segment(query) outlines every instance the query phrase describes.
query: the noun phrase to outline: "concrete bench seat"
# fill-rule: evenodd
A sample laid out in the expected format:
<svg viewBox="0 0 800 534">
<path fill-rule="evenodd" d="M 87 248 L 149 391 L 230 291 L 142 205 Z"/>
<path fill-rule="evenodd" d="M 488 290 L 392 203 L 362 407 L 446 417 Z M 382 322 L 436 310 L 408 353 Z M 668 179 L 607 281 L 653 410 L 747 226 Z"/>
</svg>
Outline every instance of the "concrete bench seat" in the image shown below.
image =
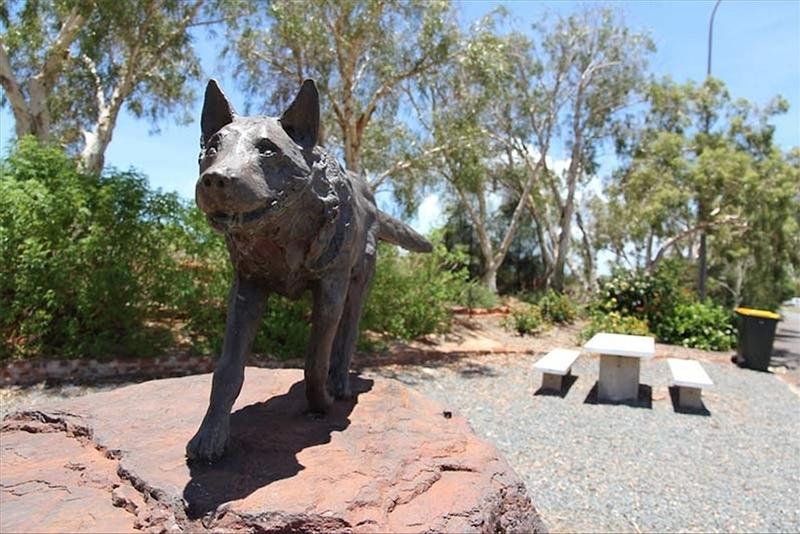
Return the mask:
<svg viewBox="0 0 800 534">
<path fill-rule="evenodd" d="M 678 389 L 678 405 L 683 408 L 696 409 L 702 410 L 704 408 L 701 397 L 702 389 L 714 386 L 713 382 L 699 362 L 691 360 L 669 358 L 667 362 L 672 374 L 673 383 Z"/>
<path fill-rule="evenodd" d="M 551 351 L 535 363 L 534 368 L 543 372 L 542 385 L 542 390 L 548 390 L 561 391 L 563 384 L 563 378 L 571 374 L 571 367 L 578 357 L 580 353 L 580 351 L 558 348 Z"/>
</svg>

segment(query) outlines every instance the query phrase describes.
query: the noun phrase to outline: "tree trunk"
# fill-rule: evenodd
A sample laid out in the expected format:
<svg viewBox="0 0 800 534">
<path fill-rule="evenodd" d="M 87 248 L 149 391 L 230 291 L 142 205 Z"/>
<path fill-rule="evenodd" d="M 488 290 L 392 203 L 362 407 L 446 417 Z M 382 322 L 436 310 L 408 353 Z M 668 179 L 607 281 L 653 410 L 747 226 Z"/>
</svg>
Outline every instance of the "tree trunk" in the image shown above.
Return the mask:
<svg viewBox="0 0 800 534">
<path fill-rule="evenodd" d="M 54 41 L 45 52 L 42 67 L 27 80 L 28 102 L 26 102 L 19 82 L 11 70 L 10 60 L 1 37 L 0 38 L 0 84 L 6 92 L 15 118 L 15 130 L 18 138 L 27 134 L 35 135 L 43 144 L 49 140 L 51 123 L 48 99 L 58 76 L 65 67 L 66 60 L 69 56 L 69 49 L 81 28 L 85 17 L 79 13 L 79 7 L 75 5 L 65 17 Z"/>
<path fill-rule="evenodd" d="M 497 292 L 497 272 L 500 265 L 493 264 L 489 264 L 486 268 L 481 278 L 482 283 L 494 294 L 498 293 Z"/>
<path fill-rule="evenodd" d="M 132 76 L 128 75 L 115 89 L 107 105 L 99 102 L 99 115 L 93 131 L 84 131 L 85 145 L 81 153 L 81 167 L 83 171 L 92 174 L 99 174 L 103 169 L 105 152 L 112 139 L 113 133 L 122 103 L 130 94 L 134 85 Z"/>
<path fill-rule="evenodd" d="M 32 122 L 30 114 L 30 110 L 18 82 L 11 69 L 10 61 L 5 48 L 0 39 L 0 85 L 4 90 L 12 111 L 14 118 L 16 135 L 18 139 L 27 134 L 31 133 Z"/>
<path fill-rule="evenodd" d="M 584 254 L 583 266 L 585 282 L 587 291 L 591 291 L 594 287 L 596 278 L 595 276 L 594 253 L 593 248 L 588 233 L 585 229 L 580 211 L 576 211 L 576 222 L 582 234 L 582 242 Z"/>
<path fill-rule="evenodd" d="M 564 269 L 566 257 L 569 252 L 571 225 L 573 215 L 575 191 L 577 186 L 577 181 L 581 171 L 581 162 L 583 138 L 582 126 L 580 120 L 582 112 L 584 86 L 581 81 L 577 91 L 572 128 L 573 134 L 573 143 L 570 163 L 567 173 L 567 183 L 568 191 L 563 207 L 560 220 L 560 233 L 554 266 L 553 287 L 556 291 L 562 292 L 564 288 Z"/>
<path fill-rule="evenodd" d="M 38 76 L 29 80 L 28 87 L 28 91 L 31 121 L 30 126 L 31 129 L 29 133 L 33 134 L 42 144 L 46 144 L 49 140 L 50 132 L 50 116 L 47 103 L 48 95 L 46 90 Z"/>
<path fill-rule="evenodd" d="M 84 132 L 85 144 L 84 148 L 81 153 L 81 167 L 84 172 L 91 174 L 98 174 L 102 171 L 104 164 L 104 153 L 111 139 L 110 131 L 104 135 L 96 130 L 91 132 Z"/>
<path fill-rule="evenodd" d="M 578 164 L 571 163 L 568 173 L 568 192 L 560 219 L 560 231 L 554 266 L 552 285 L 556 291 L 562 292 L 564 288 L 564 268 L 569 248 L 571 237 L 571 225 L 574 208 L 574 197 L 577 184 L 578 173 L 577 169 L 572 168 Z M 580 155 L 576 154 L 577 150 L 573 150 L 572 161 L 576 162 Z"/>
</svg>

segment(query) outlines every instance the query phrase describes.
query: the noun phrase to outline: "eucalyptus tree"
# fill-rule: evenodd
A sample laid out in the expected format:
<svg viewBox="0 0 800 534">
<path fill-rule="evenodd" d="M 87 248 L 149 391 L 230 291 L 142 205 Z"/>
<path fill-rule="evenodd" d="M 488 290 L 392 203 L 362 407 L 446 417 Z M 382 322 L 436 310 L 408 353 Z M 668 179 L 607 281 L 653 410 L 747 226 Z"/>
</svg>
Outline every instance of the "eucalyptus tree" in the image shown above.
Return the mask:
<svg viewBox="0 0 800 534">
<path fill-rule="evenodd" d="M 517 170 L 509 147 L 513 141 L 508 140 L 509 131 L 527 126 L 516 121 L 517 105 L 513 98 L 517 95 L 512 89 L 519 77 L 517 55 L 527 59 L 526 52 L 530 46 L 528 39 L 519 33 L 500 34 L 496 27 L 497 20 L 494 13 L 477 23 L 463 42 L 461 55 L 440 73 L 425 77 L 417 109 L 419 122 L 432 134 L 430 145 L 443 148 L 431 158 L 430 172 L 436 175 L 451 200 L 470 222 L 477 240 L 482 264 L 481 278 L 484 285 L 493 292 L 497 292 L 497 272 L 505 259 L 524 215 L 529 192 L 536 182 L 541 162 L 521 178 L 523 194 L 513 201 L 507 221 L 499 216 L 500 205 L 507 193 L 508 174 Z"/>
<path fill-rule="evenodd" d="M 323 135 L 326 144 L 340 149 L 349 171 L 367 174 L 375 188 L 415 166 L 421 148 L 416 142 L 417 135 L 404 118 L 409 114 L 403 108 L 405 94 L 413 91 L 420 76 L 435 72 L 452 59 L 457 45 L 458 29 L 451 3 L 444 0 L 316 0 L 305 2 L 290 0 L 274 0 L 232 5 L 227 33 L 231 44 L 224 54 L 232 58 L 235 74 L 252 100 L 280 110 L 291 97 L 299 82 L 306 78 L 314 78 L 322 93 Z M 395 188 L 408 187 L 394 179 Z"/>
<path fill-rule="evenodd" d="M 209 23 L 203 18 L 207 0 L 142 0 L 137 2 L 98 0 L 79 2 L 56 0 L 49 2 L 27 0 L 8 2 L 0 12 L 0 81 L 14 117 L 17 137 L 28 134 L 36 136 L 40 141 L 61 143 L 80 156 L 85 171 L 100 172 L 120 112 L 124 105 L 134 116 L 155 122 L 176 113 L 181 120 L 189 120 L 186 107 L 194 101 L 193 83 L 200 78 L 200 65 L 193 49 L 190 28 Z"/>
<path fill-rule="evenodd" d="M 700 232 L 706 232 L 709 238 L 708 258 L 710 283 L 718 295 L 736 305 L 746 298 L 751 304 L 776 305 L 800 262 L 800 170 L 795 150 L 785 154 L 775 143 L 770 118 L 787 110 L 787 102 L 779 96 L 762 109 L 745 100 L 732 98 L 721 81 L 710 78 L 700 85 L 690 82 L 679 84 L 667 79 L 652 83 L 647 93 L 646 113 L 631 117 L 619 130 L 618 150 L 623 163 L 606 184 L 607 205 L 596 207 L 600 243 L 635 265 L 654 270 L 665 257 L 679 256 L 693 262 L 698 262 Z"/>
<path fill-rule="evenodd" d="M 644 80 L 648 54 L 655 49 L 647 34 L 635 32 L 626 27 L 612 10 L 589 8 L 568 16 L 547 20 L 534 27 L 535 43 L 534 54 L 544 74 L 532 92 L 533 96 L 544 95 L 547 105 L 537 105 L 535 97 L 527 113 L 534 124 L 542 122 L 540 109 L 556 109 L 558 124 L 553 128 L 534 128 L 539 146 L 551 146 L 555 141 L 554 136 L 560 137 L 568 164 L 562 172 L 543 173 L 545 188 L 539 192 L 542 198 L 556 215 L 553 225 L 543 234 L 557 237 L 551 240 L 550 250 L 552 278 L 548 284 L 560 291 L 564 288 L 565 266 L 569 260 L 573 229 L 573 219 L 581 215 L 576 209 L 581 185 L 584 189 L 598 167 L 597 157 L 610 137 L 615 118 L 620 111 L 633 103 Z M 579 223 L 583 238 L 585 262 L 595 256 L 582 219 Z M 550 226 L 550 220 L 540 217 L 540 223 Z M 593 269 L 590 265 L 587 277 L 592 277 Z M 543 122 L 548 126 L 552 118 Z"/>
</svg>

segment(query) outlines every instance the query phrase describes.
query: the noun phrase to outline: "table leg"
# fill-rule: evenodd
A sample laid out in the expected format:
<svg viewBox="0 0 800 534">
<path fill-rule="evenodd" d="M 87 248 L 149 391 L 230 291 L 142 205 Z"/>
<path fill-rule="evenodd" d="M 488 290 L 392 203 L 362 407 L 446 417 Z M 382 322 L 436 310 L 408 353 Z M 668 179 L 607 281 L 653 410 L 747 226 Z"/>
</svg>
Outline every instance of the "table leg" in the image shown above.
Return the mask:
<svg viewBox="0 0 800 534">
<path fill-rule="evenodd" d="M 640 358 L 601 354 L 600 359 L 598 389 L 598 400 L 615 402 L 622 401 L 637 400 L 638 396 L 640 369 Z"/>
</svg>

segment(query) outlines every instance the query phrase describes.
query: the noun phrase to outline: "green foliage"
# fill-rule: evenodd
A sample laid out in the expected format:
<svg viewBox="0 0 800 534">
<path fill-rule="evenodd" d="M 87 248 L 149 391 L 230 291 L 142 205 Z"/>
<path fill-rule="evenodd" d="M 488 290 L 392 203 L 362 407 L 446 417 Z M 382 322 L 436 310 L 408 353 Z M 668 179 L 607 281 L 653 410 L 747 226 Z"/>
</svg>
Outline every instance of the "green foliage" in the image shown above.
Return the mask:
<svg viewBox="0 0 800 534">
<path fill-rule="evenodd" d="M 0 84 L 10 98 L 0 100 L 8 104 L 15 117 L 17 135 L 33 134 L 42 141 L 54 140 L 69 148 L 71 153 L 82 153 L 84 167 L 94 172 L 101 171 L 103 156 L 121 109 L 137 117 L 146 117 L 152 126 L 157 120 L 182 111 L 178 118 L 188 123 L 187 111 L 195 96 L 192 84 L 200 78 L 200 61 L 194 52 L 189 27 L 213 9 L 216 2 L 186 2 L 179 0 L 145 0 L 134 2 L 97 2 L 11 0 L 0 9 L 0 38 L 12 75 L 0 76 Z"/>
<path fill-rule="evenodd" d="M 710 302 L 711 301 L 680 304 L 674 309 L 673 314 L 665 320 L 659 329 L 661 341 L 706 350 L 722 351 L 731 349 L 736 344 L 736 333 L 735 320 L 731 312 Z"/>
<path fill-rule="evenodd" d="M 398 172 L 408 178 L 408 172 L 419 167 L 419 142 L 415 125 L 408 123 L 402 96 L 407 89 L 413 92 L 419 77 L 435 74 L 442 65 L 451 59 L 458 37 L 458 27 L 452 3 L 442 0 L 388 2 L 381 0 L 320 0 L 309 2 L 275 0 L 268 3 L 228 2 L 221 6 L 225 14 L 228 46 L 222 54 L 233 63 L 236 77 L 258 108 L 268 101 L 272 112 L 280 114 L 290 102 L 301 78 L 314 78 L 322 94 L 322 122 L 326 127 L 326 144 L 342 147 L 347 168 L 357 173 L 365 167 L 379 173 L 397 162 L 406 162 L 385 177 L 395 181 L 394 193 L 399 197 L 413 197 L 415 189 L 409 180 L 394 180 Z"/>
<path fill-rule="evenodd" d="M 476 308 L 491 308 L 497 305 L 498 299 L 497 295 L 493 292 L 484 284 L 479 281 L 474 280 L 465 284 L 456 303 L 471 309 Z"/>
<path fill-rule="evenodd" d="M 577 314 L 577 309 L 569 297 L 550 289 L 538 300 L 538 305 L 541 310 L 542 317 L 549 322 L 556 323 L 573 323 Z"/>
<path fill-rule="evenodd" d="M 710 350 L 728 350 L 735 342 L 735 326 L 730 312 L 710 302 L 701 303 L 693 300 L 682 278 L 685 274 L 680 262 L 664 262 L 656 272 L 651 274 L 641 270 L 619 271 L 603 283 L 594 303 L 591 324 L 585 331 L 589 337 L 598 331 L 622 333 L 632 333 L 623 330 L 636 330 L 643 326 L 648 329 L 662 342 Z M 602 328 L 616 328 L 621 331 L 606 330 Z"/>
<path fill-rule="evenodd" d="M 145 318 L 157 315 L 159 304 L 168 298 L 174 266 L 169 256 L 170 244 L 162 230 L 171 223 L 172 213 L 181 210 L 176 196 L 149 192 L 145 178 L 134 173 L 111 173 L 98 177 L 79 173 L 72 162 L 58 149 L 39 147 L 36 141 L 28 137 L 20 140 L 16 151 L 0 164 L 0 330 L 2 334 L 0 352 L 6 357 L 41 355 L 70 357 L 133 353 L 152 353 L 166 341 L 145 326 Z"/>
<path fill-rule="evenodd" d="M 468 275 L 464 263 L 464 255 L 460 252 L 449 251 L 439 242 L 431 254 L 416 254 L 400 255 L 396 247 L 380 244 L 376 273 L 361 322 L 361 329 L 386 334 L 392 337 L 407 340 L 429 333 L 448 331 L 451 318 L 450 305 L 460 301 Z"/>
<path fill-rule="evenodd" d="M 302 298 L 295 301 L 276 295 L 271 295 L 268 300 L 264 318 L 254 342 L 254 352 L 273 355 L 280 358 L 303 357 L 306 353 L 310 332 L 311 300 L 308 293 Z"/>
<path fill-rule="evenodd" d="M 679 303 L 687 301 L 689 297 L 683 289 L 681 264 L 668 262 L 652 274 L 644 270 L 618 271 L 608 279 L 602 282 L 593 306 L 595 310 L 606 313 L 615 312 L 622 316 L 632 316 L 647 322 L 654 333 L 660 337 L 660 328 L 666 319 L 672 315 L 675 306 Z"/>
<path fill-rule="evenodd" d="M 504 318 L 503 325 L 506 329 L 517 332 L 520 336 L 528 335 L 532 335 L 538 332 L 544 323 L 542 312 L 539 306 L 531 304 L 523 304 L 512 308 L 508 316 Z"/>
<path fill-rule="evenodd" d="M 591 315 L 589 324 L 580 331 L 579 336 L 579 342 L 584 343 L 596 334 L 601 332 L 634 335 L 638 335 L 649 336 L 651 333 L 646 320 L 636 317 L 622 314 L 615 311 L 606 313 L 598 311 Z"/>
<path fill-rule="evenodd" d="M 211 229 L 202 213 L 194 207 L 181 209 L 177 223 L 169 228 L 170 238 L 174 248 L 173 257 L 178 271 L 171 282 L 173 290 L 167 305 L 171 310 L 185 321 L 184 332 L 195 351 L 217 353 L 221 350 L 224 332 L 229 288 L 234 277 L 223 238 Z"/>
<path fill-rule="evenodd" d="M 43 148 L 32 138 L 26 137 L 0 166 L 0 357 L 54 356 L 69 357 L 91 357 L 117 355 L 154 355 L 177 342 L 171 334 L 178 333 L 197 351 L 219 353 L 223 340 L 229 288 L 233 275 L 223 238 L 212 231 L 198 209 L 181 204 L 175 196 L 151 192 L 144 178 L 134 173 L 110 173 L 101 177 L 84 174 L 57 148 Z M 450 318 L 449 304 L 462 300 L 468 288 L 476 299 L 480 294 L 468 286 L 464 252 L 448 252 L 442 244 L 430 255 L 401 255 L 394 246 L 381 245 L 375 280 L 361 327 L 402 339 L 447 330 Z M 310 300 L 307 296 L 295 302 L 275 295 L 269 297 L 263 321 L 254 344 L 254 351 L 284 357 L 303 356 L 309 335 Z"/>
<path fill-rule="evenodd" d="M 621 258 L 630 258 L 633 250 L 640 265 L 651 267 L 670 257 L 680 256 L 703 231 L 707 234 L 708 287 L 713 300 L 732 306 L 745 303 L 773 309 L 791 294 L 791 287 L 800 262 L 800 223 L 797 185 L 800 181 L 800 159 L 798 149 L 785 153 L 775 144 L 772 117 L 786 112 L 786 101 L 779 97 L 761 108 L 746 100 L 733 98 L 720 80 L 709 78 L 701 84 L 690 82 L 679 84 L 667 78 L 652 83 L 645 93 L 649 108 L 617 124 L 617 150 L 623 163 L 606 186 L 607 201 L 593 204 L 598 231 L 595 240 L 599 248 L 609 248 Z"/>
</svg>

